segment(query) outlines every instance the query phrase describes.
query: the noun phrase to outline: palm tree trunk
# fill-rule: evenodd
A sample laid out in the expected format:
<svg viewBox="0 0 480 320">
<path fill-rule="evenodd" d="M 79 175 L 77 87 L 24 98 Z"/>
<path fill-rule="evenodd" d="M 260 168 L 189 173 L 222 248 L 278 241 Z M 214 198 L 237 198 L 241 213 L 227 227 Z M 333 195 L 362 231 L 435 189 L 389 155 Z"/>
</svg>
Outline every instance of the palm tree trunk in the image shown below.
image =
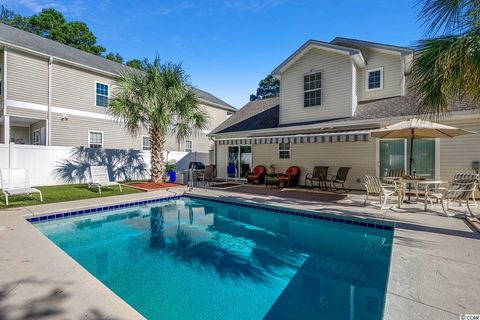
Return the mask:
<svg viewBox="0 0 480 320">
<path fill-rule="evenodd" d="M 158 183 L 162 182 L 162 177 L 164 173 L 165 163 L 164 154 L 164 150 L 166 139 L 164 132 L 158 128 L 154 127 L 149 130 L 151 142 L 151 180 Z"/>
</svg>

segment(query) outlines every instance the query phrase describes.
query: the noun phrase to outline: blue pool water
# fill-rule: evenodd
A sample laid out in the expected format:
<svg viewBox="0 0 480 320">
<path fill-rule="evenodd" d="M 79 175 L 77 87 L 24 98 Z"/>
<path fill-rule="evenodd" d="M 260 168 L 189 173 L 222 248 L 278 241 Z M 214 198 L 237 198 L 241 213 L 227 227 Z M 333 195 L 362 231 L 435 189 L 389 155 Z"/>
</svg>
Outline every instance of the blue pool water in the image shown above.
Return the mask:
<svg viewBox="0 0 480 320">
<path fill-rule="evenodd" d="M 35 224 L 45 235 L 118 295 L 148 319 L 382 319 L 392 240 L 392 231 L 375 229 L 282 214 L 191 198 L 182 198 L 166 202 Z"/>
</svg>

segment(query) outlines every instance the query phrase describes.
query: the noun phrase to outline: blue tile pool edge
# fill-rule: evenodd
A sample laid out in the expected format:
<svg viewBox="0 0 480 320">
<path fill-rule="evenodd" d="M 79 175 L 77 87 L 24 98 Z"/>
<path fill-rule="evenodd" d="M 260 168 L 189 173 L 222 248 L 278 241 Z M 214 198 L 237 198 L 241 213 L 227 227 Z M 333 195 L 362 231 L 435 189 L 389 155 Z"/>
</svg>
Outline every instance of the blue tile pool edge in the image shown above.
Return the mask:
<svg viewBox="0 0 480 320">
<path fill-rule="evenodd" d="M 187 198 L 199 199 L 242 207 L 295 216 L 317 220 L 327 221 L 337 223 L 380 230 L 393 231 L 395 225 L 391 222 L 368 219 L 364 219 L 352 217 L 347 218 L 334 215 L 311 211 L 300 210 L 291 208 L 285 209 L 274 206 L 253 204 L 240 201 L 229 201 L 212 197 L 193 195 L 189 194 L 187 195 L 180 195 L 136 201 L 94 208 L 75 210 L 59 213 L 54 213 L 25 218 L 27 221 L 33 224 L 36 223 L 68 218 L 78 216 L 103 212 L 111 210 L 120 209 L 156 203 Z"/>
<path fill-rule="evenodd" d="M 381 230 L 394 231 L 394 223 L 387 221 L 383 221 L 371 219 L 351 217 L 345 218 L 337 215 L 312 211 L 290 208 L 284 209 L 279 207 L 262 204 L 262 205 L 248 203 L 241 201 L 229 201 L 211 197 L 188 194 L 188 195 L 183 196 L 187 198 L 199 199 L 242 207 L 255 209 L 277 213 L 303 217 L 311 219 L 320 220 L 344 224 Z"/>
<path fill-rule="evenodd" d="M 26 218 L 27 221 L 31 223 L 35 223 L 48 221 L 67 218 L 83 215 L 92 214 L 103 212 L 111 210 L 120 209 L 138 206 L 156 203 L 180 199 L 186 196 L 180 195 L 158 198 L 122 203 L 117 204 L 91 208 L 75 210 L 58 213 L 45 214 L 33 217 Z"/>
</svg>

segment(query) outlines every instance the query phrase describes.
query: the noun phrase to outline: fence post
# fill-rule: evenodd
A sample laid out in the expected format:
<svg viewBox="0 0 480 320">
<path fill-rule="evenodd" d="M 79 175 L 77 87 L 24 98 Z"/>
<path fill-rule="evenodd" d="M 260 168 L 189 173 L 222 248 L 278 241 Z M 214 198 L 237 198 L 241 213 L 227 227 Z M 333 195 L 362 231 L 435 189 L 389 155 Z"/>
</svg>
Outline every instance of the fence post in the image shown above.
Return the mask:
<svg viewBox="0 0 480 320">
<path fill-rule="evenodd" d="M 9 149 L 8 147 L 9 157 L 8 168 L 15 168 L 15 144 L 16 143 L 12 142 L 10 143 L 9 144 Z"/>
</svg>

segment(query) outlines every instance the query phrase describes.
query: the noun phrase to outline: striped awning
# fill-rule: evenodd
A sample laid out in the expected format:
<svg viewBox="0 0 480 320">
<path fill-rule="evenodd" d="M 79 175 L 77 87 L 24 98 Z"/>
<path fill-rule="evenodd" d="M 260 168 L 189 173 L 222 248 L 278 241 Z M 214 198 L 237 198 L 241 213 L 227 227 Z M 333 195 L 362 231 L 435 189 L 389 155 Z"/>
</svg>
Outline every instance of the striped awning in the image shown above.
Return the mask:
<svg viewBox="0 0 480 320">
<path fill-rule="evenodd" d="M 218 145 L 237 145 L 260 144 L 298 143 L 327 143 L 346 142 L 369 141 L 370 133 L 373 129 L 366 129 L 362 130 L 340 131 L 325 132 L 313 134 L 305 134 L 282 136 L 273 136 L 232 139 L 217 139 Z"/>
</svg>

